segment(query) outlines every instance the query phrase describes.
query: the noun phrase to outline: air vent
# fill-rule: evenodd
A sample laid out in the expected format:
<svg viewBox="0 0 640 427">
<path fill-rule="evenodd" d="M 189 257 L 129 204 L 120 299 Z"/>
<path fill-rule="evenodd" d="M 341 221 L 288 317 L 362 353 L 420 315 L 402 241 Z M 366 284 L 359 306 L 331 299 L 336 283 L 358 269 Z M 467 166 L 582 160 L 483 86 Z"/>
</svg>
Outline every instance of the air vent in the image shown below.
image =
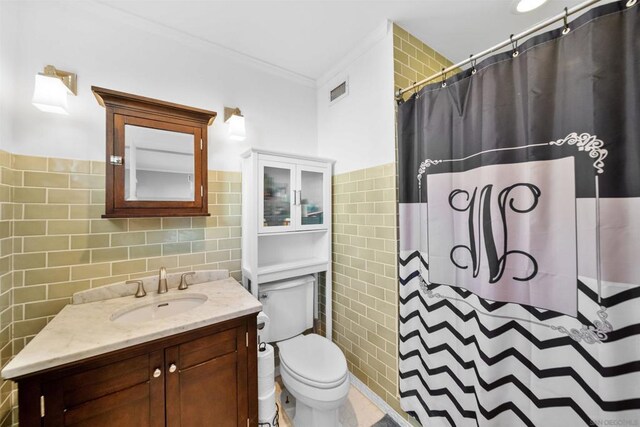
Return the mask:
<svg viewBox="0 0 640 427">
<path fill-rule="evenodd" d="M 330 91 L 330 103 L 336 102 L 338 100 L 347 95 L 347 81 L 345 80 Z"/>
</svg>

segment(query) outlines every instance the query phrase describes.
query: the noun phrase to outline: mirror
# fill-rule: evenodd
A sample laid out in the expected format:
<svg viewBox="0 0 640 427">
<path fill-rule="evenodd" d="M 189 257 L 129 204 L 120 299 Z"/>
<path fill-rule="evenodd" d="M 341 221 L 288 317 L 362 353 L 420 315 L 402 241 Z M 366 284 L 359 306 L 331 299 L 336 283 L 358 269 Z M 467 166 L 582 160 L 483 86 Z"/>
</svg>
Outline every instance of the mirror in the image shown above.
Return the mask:
<svg viewBox="0 0 640 427">
<path fill-rule="evenodd" d="M 124 159 L 125 173 L 124 177 L 125 201 L 195 201 L 194 170 L 195 165 L 193 135 L 165 130 L 137 126 L 126 124 L 125 129 L 125 150 Z"/>
</svg>

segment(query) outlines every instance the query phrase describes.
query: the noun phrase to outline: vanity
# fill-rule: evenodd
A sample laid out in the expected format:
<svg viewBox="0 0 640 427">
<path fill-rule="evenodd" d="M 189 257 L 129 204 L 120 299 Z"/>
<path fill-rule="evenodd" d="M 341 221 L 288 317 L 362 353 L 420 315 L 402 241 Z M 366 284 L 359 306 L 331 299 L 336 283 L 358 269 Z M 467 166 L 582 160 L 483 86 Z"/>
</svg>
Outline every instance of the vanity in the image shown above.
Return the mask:
<svg viewBox="0 0 640 427">
<path fill-rule="evenodd" d="M 142 282 L 148 294 L 140 299 L 134 296 L 139 283 L 123 283 L 89 290 L 74 295 L 74 302 L 63 309 L 2 371 L 2 376 L 18 382 L 19 417 L 21 426 L 136 426 L 256 426 L 258 421 L 257 394 L 257 351 L 256 316 L 262 305 L 224 270 L 196 272 L 189 279 L 193 284 L 179 291 L 180 274 L 167 275 L 168 292 L 157 295 L 158 277 L 145 278 Z"/>
</svg>

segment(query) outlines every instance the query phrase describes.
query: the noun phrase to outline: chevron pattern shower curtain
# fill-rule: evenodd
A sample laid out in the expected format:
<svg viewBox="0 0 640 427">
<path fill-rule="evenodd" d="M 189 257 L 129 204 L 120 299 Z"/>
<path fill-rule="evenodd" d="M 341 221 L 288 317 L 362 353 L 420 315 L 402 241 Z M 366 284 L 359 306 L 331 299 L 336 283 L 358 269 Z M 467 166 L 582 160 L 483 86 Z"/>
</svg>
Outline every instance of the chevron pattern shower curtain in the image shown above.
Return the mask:
<svg viewBox="0 0 640 427">
<path fill-rule="evenodd" d="M 400 203 L 400 382 L 401 406 L 426 426 L 640 426 L 640 3 L 624 0 L 595 8 L 570 23 L 568 33 L 560 28 L 486 60 L 443 83 L 427 86 L 398 107 Z"/>
</svg>

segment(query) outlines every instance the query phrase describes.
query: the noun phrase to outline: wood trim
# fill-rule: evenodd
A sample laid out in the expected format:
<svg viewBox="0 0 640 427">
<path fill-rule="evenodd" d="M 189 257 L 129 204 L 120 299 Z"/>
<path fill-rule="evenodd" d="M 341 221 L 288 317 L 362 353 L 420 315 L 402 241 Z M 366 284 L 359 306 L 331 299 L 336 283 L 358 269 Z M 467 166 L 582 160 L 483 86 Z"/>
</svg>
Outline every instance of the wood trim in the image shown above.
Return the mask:
<svg viewBox="0 0 640 427">
<path fill-rule="evenodd" d="M 91 89 L 99 104 L 105 108 L 112 107 L 122 107 L 130 110 L 153 111 L 157 114 L 182 118 L 191 119 L 210 126 L 217 116 L 217 112 L 187 106 L 179 104 L 113 90 L 94 86 Z"/>
</svg>

